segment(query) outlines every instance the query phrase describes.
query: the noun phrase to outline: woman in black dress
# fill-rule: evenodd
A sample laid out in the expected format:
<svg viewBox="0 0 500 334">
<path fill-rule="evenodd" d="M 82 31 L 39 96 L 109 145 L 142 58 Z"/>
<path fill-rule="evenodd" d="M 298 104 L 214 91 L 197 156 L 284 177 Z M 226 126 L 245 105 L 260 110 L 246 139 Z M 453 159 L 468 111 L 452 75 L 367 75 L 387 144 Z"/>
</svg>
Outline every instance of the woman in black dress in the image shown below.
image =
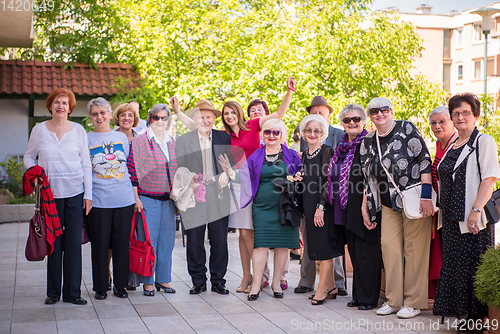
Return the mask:
<svg viewBox="0 0 500 334">
<path fill-rule="evenodd" d="M 328 125 L 326 121 L 323 117 L 316 115 L 309 115 L 302 120 L 299 126 L 301 135 L 308 142 L 308 149 L 304 151 L 302 156 L 303 170 L 302 181 L 303 191 L 303 208 L 305 215 L 307 234 L 307 249 L 310 260 L 315 261 L 319 261 L 320 271 L 320 276 L 317 290 L 311 301 L 312 305 L 318 305 L 323 304 L 327 297 L 335 298 L 337 294 L 328 294 L 336 288 L 327 286 L 327 282 L 333 282 L 333 279 L 329 279 L 332 274 L 333 264 L 333 258 L 340 255 L 343 249 L 337 250 L 333 247 L 334 243 L 332 236 L 332 211 L 330 207 L 326 205 L 326 200 L 322 196 L 324 186 L 326 183 L 326 172 L 333 152 L 328 145 L 323 145 L 322 142 L 328 135 Z"/>
<path fill-rule="evenodd" d="M 463 319 L 481 320 L 488 312 L 487 306 L 480 303 L 474 295 L 474 276 L 481 256 L 492 243 L 491 225 L 486 225 L 487 221 L 483 208 L 492 195 L 494 185 L 500 177 L 500 169 L 498 165 L 497 148 L 495 141 L 491 136 L 479 133 L 475 125 L 480 115 L 480 102 L 472 93 L 454 95 L 449 102 L 450 115 L 454 125 L 458 132 L 458 138 L 444 155 L 437 168 L 440 205 L 438 225 L 442 233 L 442 255 L 443 263 L 439 277 L 433 309 L 433 313 L 442 316 L 453 316 Z"/>
</svg>

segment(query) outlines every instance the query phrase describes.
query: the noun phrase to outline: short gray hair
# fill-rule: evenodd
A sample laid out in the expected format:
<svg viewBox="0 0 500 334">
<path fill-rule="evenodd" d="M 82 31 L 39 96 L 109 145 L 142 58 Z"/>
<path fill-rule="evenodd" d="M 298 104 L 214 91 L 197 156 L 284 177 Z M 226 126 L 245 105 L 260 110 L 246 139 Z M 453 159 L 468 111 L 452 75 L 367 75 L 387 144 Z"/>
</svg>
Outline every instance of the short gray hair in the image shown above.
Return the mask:
<svg viewBox="0 0 500 334">
<path fill-rule="evenodd" d="M 428 117 L 429 123 L 430 121 L 431 116 L 443 113 L 445 113 L 449 115 L 449 108 L 446 106 L 439 106 L 434 109 L 429 113 Z"/>
<path fill-rule="evenodd" d="M 371 108 L 378 108 L 386 106 L 388 106 L 393 113 L 394 113 L 394 105 L 388 99 L 381 97 L 376 97 L 378 98 L 373 98 L 369 103 L 366 109 L 367 114 L 369 114 Z"/>
<path fill-rule="evenodd" d="M 346 105 L 339 114 L 338 117 L 341 123 L 345 117 L 345 114 L 350 111 L 356 111 L 359 115 L 360 116 L 363 123 L 365 125 L 367 124 L 368 118 L 365 110 L 364 107 L 358 104 L 351 103 Z"/>
<path fill-rule="evenodd" d="M 112 113 L 112 109 L 110 103 L 107 101 L 102 97 L 98 97 L 89 101 L 87 105 L 87 111 L 89 116 L 91 112 L 91 107 L 94 105 L 98 107 L 106 109 L 108 112 Z"/>
<path fill-rule="evenodd" d="M 285 125 L 284 122 L 279 119 L 270 119 L 266 121 L 262 127 L 261 132 L 261 136 L 264 137 L 264 131 L 270 129 L 274 127 L 278 127 L 280 129 L 281 133 L 281 138 L 280 143 L 283 144 L 287 139 L 287 130 Z"/>
<path fill-rule="evenodd" d="M 327 137 L 329 133 L 329 125 L 323 117 L 316 114 L 312 114 L 314 115 L 309 115 L 303 118 L 299 125 L 299 129 L 301 136 L 305 138 L 305 129 L 308 123 L 312 121 L 315 121 L 319 123 L 323 132 L 321 137 L 321 141 L 325 140 Z"/>
<path fill-rule="evenodd" d="M 147 119 L 147 126 L 151 125 L 152 116 L 158 114 L 161 110 L 165 110 L 168 114 L 168 118 L 167 129 L 169 128 L 172 121 L 172 115 L 170 110 L 166 104 L 160 103 L 161 104 L 156 104 L 149 109 Z"/>
</svg>

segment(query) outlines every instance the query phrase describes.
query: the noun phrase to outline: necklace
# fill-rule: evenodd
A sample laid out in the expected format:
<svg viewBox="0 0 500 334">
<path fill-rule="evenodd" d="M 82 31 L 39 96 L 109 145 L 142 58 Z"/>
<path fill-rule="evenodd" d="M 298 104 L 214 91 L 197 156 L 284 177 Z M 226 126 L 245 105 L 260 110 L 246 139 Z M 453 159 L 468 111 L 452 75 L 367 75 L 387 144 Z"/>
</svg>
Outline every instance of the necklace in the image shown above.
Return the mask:
<svg viewBox="0 0 500 334">
<path fill-rule="evenodd" d="M 459 144 L 458 141 L 455 145 L 455 148 L 459 148 L 460 147 L 469 141 L 470 137 L 470 136 L 466 138 L 461 142 Z"/>
<path fill-rule="evenodd" d="M 306 150 L 307 156 L 308 159 L 312 159 L 318 155 L 320 151 L 321 147 L 321 145 L 319 148 L 315 150 L 312 154 L 310 154 L 308 149 L 307 152 Z"/>
<path fill-rule="evenodd" d="M 391 132 L 395 124 L 394 120 L 393 120 L 390 128 L 389 129 L 389 130 L 382 134 L 379 134 L 379 137 L 383 137 L 387 135 L 387 134 Z"/>
<path fill-rule="evenodd" d="M 279 152 L 272 154 L 266 154 L 265 157 L 266 161 L 271 163 L 275 162 L 279 157 L 280 152 L 281 154 L 281 149 Z"/>
</svg>

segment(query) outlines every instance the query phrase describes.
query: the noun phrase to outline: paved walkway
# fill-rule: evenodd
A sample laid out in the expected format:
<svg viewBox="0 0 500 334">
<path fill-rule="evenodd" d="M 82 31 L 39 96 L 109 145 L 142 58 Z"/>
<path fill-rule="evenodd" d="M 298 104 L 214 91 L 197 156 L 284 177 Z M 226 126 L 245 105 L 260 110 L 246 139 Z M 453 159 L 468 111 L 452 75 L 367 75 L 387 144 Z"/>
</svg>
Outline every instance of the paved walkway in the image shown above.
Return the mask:
<svg viewBox="0 0 500 334">
<path fill-rule="evenodd" d="M 248 302 L 245 294 L 234 292 L 240 281 L 241 270 L 238 252 L 237 234 L 229 233 L 229 267 L 226 277 L 230 295 L 221 295 L 208 291 L 198 295 L 188 295 L 191 283 L 186 266 L 185 251 L 178 231 L 173 257 L 173 286 L 177 291 L 176 295 L 157 293 L 153 298 L 144 296 L 140 290 L 129 292 L 129 299 L 118 299 L 110 293 L 105 301 L 95 300 L 92 286 L 90 252 L 90 243 L 83 246 L 83 270 L 82 297 L 88 300 L 88 305 L 78 306 L 61 302 L 50 306 L 43 303 L 45 298 L 46 272 L 45 262 L 29 262 L 25 260 L 24 251 L 28 230 L 28 223 L 0 224 L 0 333 L 45 333 L 211 333 L 363 333 L 451 333 L 445 325 L 439 325 L 439 318 L 432 315 L 430 310 L 424 310 L 420 316 L 410 320 L 400 320 L 394 315 L 383 317 L 377 316 L 374 311 L 359 311 L 345 307 L 351 296 L 329 300 L 323 306 L 312 306 L 306 295 L 293 293 L 293 288 L 297 285 L 299 277 L 299 261 L 291 261 L 288 281 L 290 286 L 282 300 L 273 299 L 271 288 L 265 288 L 258 301 Z"/>
</svg>

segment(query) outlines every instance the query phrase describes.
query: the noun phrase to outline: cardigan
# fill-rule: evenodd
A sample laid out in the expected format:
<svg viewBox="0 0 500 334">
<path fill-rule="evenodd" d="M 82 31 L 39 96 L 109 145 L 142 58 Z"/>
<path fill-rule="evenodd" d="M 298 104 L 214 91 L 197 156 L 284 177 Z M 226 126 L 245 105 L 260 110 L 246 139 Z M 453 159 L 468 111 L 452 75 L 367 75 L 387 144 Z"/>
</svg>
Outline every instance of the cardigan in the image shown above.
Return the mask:
<svg viewBox="0 0 500 334">
<path fill-rule="evenodd" d="M 497 180 L 500 179 L 500 168 L 498 164 L 498 152 L 496 143 L 493 137 L 485 134 L 480 134 L 476 127 L 467 145 L 462 151 L 454 166 L 456 168 L 468 157 L 466 168 L 466 180 L 462 180 L 465 182 L 465 214 L 464 221 L 459 221 L 460 230 L 462 234 L 469 233 L 467 226 L 467 221 L 477 196 L 481 181 L 479 176 L 477 160 L 474 150 L 479 149 L 479 162 L 481 166 L 481 175 L 483 180 L 490 177 L 495 177 Z M 478 227 L 479 230 L 486 228 L 487 220 L 484 208 L 481 213 L 481 221 Z M 447 153 L 456 145 L 455 141 L 450 147 L 443 156 L 437 168 L 438 172 L 438 190 L 440 191 L 441 185 L 439 179 L 439 166 L 445 158 Z M 440 209 L 438 219 L 438 230 L 442 225 L 442 213 Z M 455 173 L 451 176 L 455 179 Z"/>
</svg>

